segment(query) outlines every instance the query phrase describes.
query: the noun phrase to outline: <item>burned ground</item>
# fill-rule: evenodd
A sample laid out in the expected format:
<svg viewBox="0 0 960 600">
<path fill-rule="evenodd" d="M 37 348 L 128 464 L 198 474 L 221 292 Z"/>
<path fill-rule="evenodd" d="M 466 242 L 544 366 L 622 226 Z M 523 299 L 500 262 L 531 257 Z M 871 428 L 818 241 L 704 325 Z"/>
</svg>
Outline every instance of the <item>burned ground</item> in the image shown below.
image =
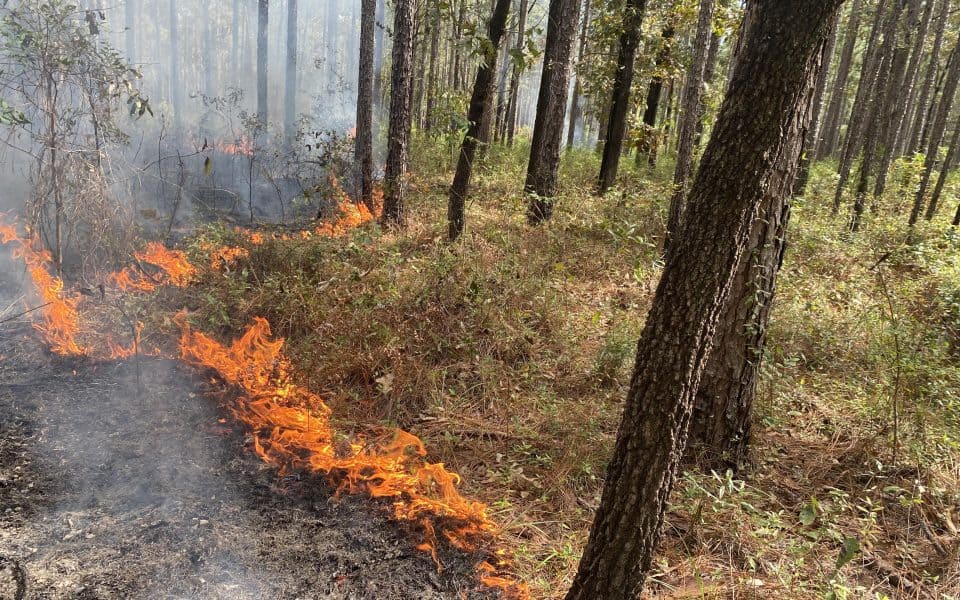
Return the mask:
<svg viewBox="0 0 960 600">
<path fill-rule="evenodd" d="M 372 502 L 356 497 L 338 497 L 318 479 L 280 478 L 246 450 L 245 435 L 224 418 L 225 414 L 203 391 L 206 384 L 174 362 L 143 358 L 139 391 L 133 362 L 101 363 L 66 361 L 46 354 L 27 323 L 13 321 L 0 326 L 0 561 L 0 598 L 15 598 L 18 571 L 26 575 L 29 599 L 188 598 L 287 598 L 398 599 L 480 598 L 473 572 L 474 558 L 453 553 L 440 556 L 445 568 L 440 574 L 429 556 L 415 549 L 416 535 L 387 520 Z"/>
</svg>

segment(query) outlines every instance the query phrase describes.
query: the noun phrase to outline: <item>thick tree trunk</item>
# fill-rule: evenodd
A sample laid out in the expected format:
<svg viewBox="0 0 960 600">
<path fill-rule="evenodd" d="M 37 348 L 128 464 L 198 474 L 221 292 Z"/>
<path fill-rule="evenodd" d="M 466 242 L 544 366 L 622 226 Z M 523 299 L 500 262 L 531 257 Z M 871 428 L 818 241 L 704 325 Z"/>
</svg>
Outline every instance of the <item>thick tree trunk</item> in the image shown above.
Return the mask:
<svg viewBox="0 0 960 600">
<path fill-rule="evenodd" d="M 553 199 L 556 193 L 560 156 L 560 150 L 568 90 L 571 54 L 577 28 L 580 0 L 550 0 L 546 42 L 536 115 L 524 191 L 529 197 L 528 220 L 532 224 L 537 224 L 552 217 Z"/>
<path fill-rule="evenodd" d="M 906 70 L 908 58 L 908 50 L 905 46 L 894 50 L 889 79 L 889 85 L 882 113 L 878 115 L 880 130 L 877 142 L 880 146 L 879 153 L 880 157 L 876 172 L 876 179 L 873 196 L 875 201 L 882 196 L 885 189 L 888 173 L 893 160 L 902 115 L 905 108 L 905 97 L 910 91 L 905 89 L 906 81 Z"/>
<path fill-rule="evenodd" d="M 863 0 L 854 0 L 850 13 L 842 51 L 829 106 L 823 127 L 822 143 L 816 152 L 818 158 L 822 159 L 833 155 L 836 151 L 839 142 L 840 126 L 846 102 L 846 90 L 861 22 Z"/>
<path fill-rule="evenodd" d="M 928 119 L 929 109 L 932 104 L 931 94 L 938 69 L 945 30 L 948 21 L 950 5 L 949 0 L 941 0 L 941 11 L 938 16 L 937 28 L 928 64 L 921 87 L 919 96 L 916 102 L 915 114 L 910 131 L 909 140 L 906 151 L 909 155 L 921 151 L 924 130 Z"/>
<path fill-rule="evenodd" d="M 581 78 L 578 72 L 575 78 L 570 110 L 566 147 L 568 151 L 573 148 L 575 139 L 577 124 L 581 116 L 582 110 L 580 103 L 582 93 Z M 579 46 L 577 58 L 578 69 L 583 62 L 587 44 L 587 34 L 590 22 L 591 0 L 585 0 L 582 18 L 582 25 L 579 40 Z"/>
<path fill-rule="evenodd" d="M 432 130 L 434 123 L 434 114 L 435 110 L 437 86 L 439 51 L 440 17 L 435 10 L 432 14 L 433 22 L 431 26 L 430 51 L 428 76 L 426 84 L 427 88 L 427 96 L 424 121 L 424 130 L 428 132 Z"/>
<path fill-rule="evenodd" d="M 473 165 L 477 152 L 478 144 L 488 142 L 478 139 L 485 115 L 492 112 L 490 88 L 497 75 L 497 59 L 509 12 L 511 0 L 497 0 L 488 28 L 489 45 L 484 45 L 485 53 L 483 61 L 478 70 L 467 117 L 469 123 L 469 127 L 462 143 L 456 170 L 449 196 L 448 209 L 449 239 L 454 242 L 463 232 L 465 223 L 465 201 L 469 186 Z"/>
<path fill-rule="evenodd" d="M 891 0 L 879 0 L 867 48 L 864 55 L 858 88 L 848 124 L 838 171 L 839 179 L 836 189 L 833 207 L 834 214 L 839 212 L 844 192 L 855 158 L 859 154 L 863 140 L 863 130 L 870 107 L 876 100 L 875 84 L 880 66 L 879 55 L 879 41 L 884 22 L 883 17 Z"/>
<path fill-rule="evenodd" d="M 669 252 L 672 239 L 682 228 L 689 180 L 692 175 L 694 142 L 696 124 L 695 120 L 699 113 L 708 44 L 712 31 L 712 25 L 715 8 L 715 0 L 700 0 L 699 16 L 694 44 L 694 54 L 687 76 L 687 83 L 684 89 L 678 135 L 678 150 L 674 178 L 674 187 L 669 206 L 668 222 L 663 245 L 664 255 Z"/>
<path fill-rule="evenodd" d="M 394 12 L 390 111 L 387 154 L 384 178 L 384 203 L 382 219 L 385 225 L 401 226 L 405 225 L 405 208 L 406 174 L 408 162 L 408 149 L 411 126 L 411 94 L 413 74 L 413 17 L 415 0 L 395 0 Z"/>
<path fill-rule="evenodd" d="M 670 58 L 675 30 L 674 25 L 670 22 L 661 32 L 661 46 L 655 59 L 655 72 L 649 84 L 645 104 L 645 109 L 642 119 L 644 126 L 643 143 L 637 152 L 638 163 L 641 156 L 647 156 L 650 165 L 655 166 L 657 158 L 659 143 L 656 126 L 664 80 L 662 71 L 665 65 Z"/>
<path fill-rule="evenodd" d="M 924 170 L 909 219 L 909 226 L 915 225 L 923 211 L 925 204 L 925 196 L 932 173 L 935 168 L 939 151 L 945 132 L 947 120 L 953 104 L 960 78 L 960 38 L 950 55 L 948 62 L 946 79 L 942 96 L 931 130 L 926 154 Z"/>
<path fill-rule="evenodd" d="M 257 58 L 257 114 L 261 124 L 266 125 L 269 119 L 268 106 L 268 48 L 269 0 L 258 0 Z"/>
<path fill-rule="evenodd" d="M 704 75 L 704 85 L 708 87 L 711 86 L 715 78 L 721 43 L 721 38 L 715 31 L 711 37 L 710 47 L 707 56 Z M 706 116 L 707 106 L 705 101 L 702 98 L 699 106 L 699 110 L 695 127 L 696 132 L 695 137 L 694 147 L 699 148 L 702 144 L 702 138 L 704 130 L 704 121 Z"/>
<path fill-rule="evenodd" d="M 611 107 L 597 188 L 598 195 L 604 195 L 615 183 L 627 127 L 627 118 L 630 108 L 630 95 L 634 72 L 634 66 L 646 4 L 646 0 L 627 0 L 624 12 L 623 28 L 619 41 L 619 50 L 613 86 Z"/>
<path fill-rule="evenodd" d="M 296 125 L 297 107 L 296 101 L 297 93 L 297 61 L 298 39 L 298 0 L 287 0 L 288 6 L 286 51 L 285 112 L 284 118 L 286 139 L 291 143 L 295 137 L 297 129 Z"/>
<path fill-rule="evenodd" d="M 750 18 L 727 95 L 690 194 L 687 224 L 676 240 L 675 251 L 670 253 L 638 345 L 636 364 L 600 505 L 568 600 L 632 600 L 638 597 L 659 539 L 664 514 L 686 441 L 694 397 L 739 265 L 746 260 L 752 223 L 766 198 L 776 198 L 782 203 L 790 194 L 802 145 L 816 73 L 822 61 L 827 32 L 841 0 L 754 0 L 747 7 L 764 18 Z"/>
<path fill-rule="evenodd" d="M 373 210 L 373 111 L 374 64 L 375 22 L 376 0 L 362 0 L 361 13 L 358 85 L 357 116 L 355 146 L 355 161 L 357 165 L 359 198 L 369 209 Z"/>
</svg>

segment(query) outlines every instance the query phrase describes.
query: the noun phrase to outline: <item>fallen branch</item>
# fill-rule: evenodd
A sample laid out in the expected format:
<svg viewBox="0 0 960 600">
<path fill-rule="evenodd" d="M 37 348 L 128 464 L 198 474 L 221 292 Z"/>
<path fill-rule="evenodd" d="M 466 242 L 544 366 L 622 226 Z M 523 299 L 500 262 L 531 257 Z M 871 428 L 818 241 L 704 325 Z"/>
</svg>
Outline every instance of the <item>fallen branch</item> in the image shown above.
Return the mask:
<svg viewBox="0 0 960 600">
<path fill-rule="evenodd" d="M 17 319 L 30 313 L 34 312 L 52 304 L 52 302 L 48 302 L 44 304 L 30 309 L 20 313 L 4 319 L 0 320 L 0 324 L 6 323 Z"/>
<path fill-rule="evenodd" d="M 13 600 L 23 600 L 26 598 L 27 586 L 27 578 L 25 570 L 19 561 L 0 556 L 0 566 L 9 565 L 16 587 L 13 598 Z"/>
</svg>

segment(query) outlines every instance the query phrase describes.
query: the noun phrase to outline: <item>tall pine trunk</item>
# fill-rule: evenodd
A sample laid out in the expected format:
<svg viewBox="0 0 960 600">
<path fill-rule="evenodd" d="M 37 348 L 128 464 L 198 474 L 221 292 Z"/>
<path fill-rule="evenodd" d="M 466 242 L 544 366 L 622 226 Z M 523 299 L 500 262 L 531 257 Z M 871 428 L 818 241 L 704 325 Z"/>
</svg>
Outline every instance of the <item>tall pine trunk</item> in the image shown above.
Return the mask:
<svg viewBox="0 0 960 600">
<path fill-rule="evenodd" d="M 357 110 L 356 120 L 355 159 L 359 175 L 357 185 L 360 200 L 373 211 L 373 121 L 374 57 L 376 0 L 362 0 L 361 11 Z"/>
<path fill-rule="evenodd" d="M 910 129 L 909 139 L 906 150 L 909 155 L 921 151 L 923 135 L 928 116 L 928 109 L 931 105 L 932 101 L 931 95 L 939 64 L 942 44 L 949 15 L 950 4 L 949 0 L 941 0 L 941 10 L 938 16 L 937 27 L 934 37 L 934 41 L 931 51 L 929 61 L 915 106 L 914 117 Z"/>
<path fill-rule="evenodd" d="M 662 45 L 657 54 L 655 61 L 655 70 L 648 87 L 644 111 L 642 119 L 644 125 L 643 144 L 637 151 L 637 161 L 642 156 L 646 155 L 651 166 L 656 164 L 659 143 L 656 126 L 664 80 L 662 69 L 670 57 L 675 30 L 671 22 L 662 30 L 661 37 Z"/>
<path fill-rule="evenodd" d="M 663 248 L 664 254 L 668 253 L 674 237 L 683 227 L 688 182 L 692 175 L 694 143 L 696 125 L 695 121 L 699 114 L 708 45 L 712 30 L 712 25 L 715 8 L 715 0 L 700 0 L 700 5 L 696 36 L 694 43 L 694 54 L 687 75 L 687 83 L 684 89 L 678 135 L 678 150 L 674 178 L 674 189 L 670 200 L 667 229 L 664 240 Z"/>
<path fill-rule="evenodd" d="M 861 21 L 863 0 L 854 0 L 847 25 L 843 46 L 830 102 L 824 122 L 823 129 L 822 142 L 816 151 L 816 157 L 822 159 L 835 154 L 839 142 L 840 126 L 846 101 L 847 84 L 851 69 Z"/>
<path fill-rule="evenodd" d="M 733 280 L 741 263 L 746 260 L 751 226 L 766 199 L 784 200 L 789 196 L 797 168 L 815 77 L 822 60 L 827 33 L 841 0 L 755 0 L 747 5 L 750 16 L 729 89 L 690 193 L 687 224 L 676 238 L 676 251 L 670 252 L 637 348 L 636 363 L 602 497 L 579 569 L 567 600 L 633 600 L 639 596 L 659 539 L 663 519 L 687 436 L 693 402 Z"/>
<path fill-rule="evenodd" d="M 530 154 L 524 190 L 529 195 L 528 220 L 531 224 L 539 224 L 552 216 L 557 186 L 561 143 L 568 90 L 571 54 L 577 28 L 580 0 L 551 0 L 549 8 L 546 43 Z"/>
<path fill-rule="evenodd" d="M 395 0 L 394 11 L 391 85 L 387 155 L 384 178 L 384 203 L 382 219 L 385 225 L 401 226 L 405 224 L 405 208 L 406 176 L 411 126 L 411 113 L 413 74 L 413 17 L 415 0 Z"/>
<path fill-rule="evenodd" d="M 514 141 L 517 124 L 519 108 L 518 104 L 519 98 L 520 77 L 522 73 L 520 65 L 514 64 L 512 69 L 507 114 L 507 145 L 512 147 Z M 514 51 L 519 54 L 522 54 L 525 42 L 526 22 L 528 4 L 528 0 L 520 0 L 518 14 L 518 32 L 516 45 Z"/>
<path fill-rule="evenodd" d="M 497 59 L 509 12 L 511 0 L 497 0 L 488 28 L 488 36 L 489 44 L 484 44 L 484 52 L 483 61 L 478 69 L 467 117 L 469 126 L 461 146 L 456 170 L 449 196 L 448 209 L 449 239 L 454 242 L 463 232 L 465 224 L 465 201 L 479 144 L 490 142 L 479 138 L 484 120 L 492 111 L 490 90 L 497 73 Z"/>
<path fill-rule="evenodd" d="M 598 181 L 597 190 L 600 195 L 604 195 L 615 183 L 627 127 L 627 118 L 630 108 L 630 95 L 633 79 L 636 54 L 640 39 L 641 27 L 647 0 L 627 0 L 624 11 L 623 28 L 619 41 L 619 49 L 616 72 L 614 78 L 611 108 Z"/>
</svg>

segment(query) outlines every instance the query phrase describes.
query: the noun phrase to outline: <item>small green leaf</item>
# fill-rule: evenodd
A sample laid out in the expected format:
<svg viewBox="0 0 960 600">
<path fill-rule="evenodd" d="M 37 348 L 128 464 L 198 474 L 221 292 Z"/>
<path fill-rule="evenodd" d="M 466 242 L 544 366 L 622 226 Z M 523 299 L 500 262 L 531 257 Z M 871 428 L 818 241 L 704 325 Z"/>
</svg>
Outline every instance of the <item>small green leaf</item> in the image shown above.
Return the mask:
<svg viewBox="0 0 960 600">
<path fill-rule="evenodd" d="M 851 561 L 860 550 L 860 545 L 858 540 L 854 538 L 845 537 L 842 542 L 842 548 L 837 560 L 836 567 L 838 570 Z"/>
<path fill-rule="evenodd" d="M 816 500 L 812 500 L 807 504 L 806 504 L 799 515 L 800 523 L 804 526 L 808 527 L 815 523 L 817 511 Z"/>
</svg>

